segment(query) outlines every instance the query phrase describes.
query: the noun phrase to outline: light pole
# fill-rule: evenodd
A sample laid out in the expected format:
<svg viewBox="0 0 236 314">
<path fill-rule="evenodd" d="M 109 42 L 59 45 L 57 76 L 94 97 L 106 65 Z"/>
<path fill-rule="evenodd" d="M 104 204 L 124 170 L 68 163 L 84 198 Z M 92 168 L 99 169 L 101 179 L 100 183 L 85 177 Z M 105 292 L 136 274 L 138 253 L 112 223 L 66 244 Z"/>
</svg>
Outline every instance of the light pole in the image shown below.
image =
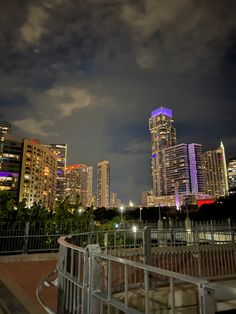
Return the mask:
<svg viewBox="0 0 236 314">
<path fill-rule="evenodd" d="M 137 228 L 138 227 L 134 226 L 133 225 L 132 230 L 134 234 L 134 248 L 136 248 L 136 238 Z"/>
<path fill-rule="evenodd" d="M 123 225 L 123 216 L 124 206 L 120 206 L 121 218 L 121 222 Z"/>
<path fill-rule="evenodd" d="M 141 213 L 143 208 L 141 206 L 140 208 L 140 218 L 139 216 L 140 220 L 139 218 L 141 224 L 142 221 L 142 214 Z"/>
</svg>

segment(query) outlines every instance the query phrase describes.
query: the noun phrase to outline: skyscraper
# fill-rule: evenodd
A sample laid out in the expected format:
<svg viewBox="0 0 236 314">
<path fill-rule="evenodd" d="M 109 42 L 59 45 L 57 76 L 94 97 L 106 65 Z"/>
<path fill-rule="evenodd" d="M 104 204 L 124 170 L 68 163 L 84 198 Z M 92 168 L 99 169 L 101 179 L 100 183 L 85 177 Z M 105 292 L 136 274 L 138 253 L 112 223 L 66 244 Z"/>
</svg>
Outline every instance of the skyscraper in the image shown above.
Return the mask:
<svg viewBox="0 0 236 314">
<path fill-rule="evenodd" d="M 70 197 L 69 198 L 70 202 L 73 204 L 80 205 L 86 208 L 92 205 L 92 183 L 93 171 L 93 167 L 85 165 L 86 164 L 75 164 L 73 165 L 68 165 L 66 168 L 66 186 L 65 195 Z"/>
<path fill-rule="evenodd" d="M 234 189 L 235 191 L 236 187 L 236 158 L 232 159 L 231 159 L 228 164 L 228 178 L 229 188 L 230 190 Z"/>
<path fill-rule="evenodd" d="M 181 144 L 170 147 L 163 150 L 163 156 L 164 174 L 163 178 L 165 190 L 165 195 L 174 195 L 178 194 L 187 195 L 192 194 L 197 195 L 205 192 L 205 185 L 203 168 L 202 163 L 202 156 L 201 145 L 193 143 L 194 144 Z"/>
<path fill-rule="evenodd" d="M 213 196 L 217 197 L 226 195 L 228 192 L 228 185 L 227 172 L 225 154 L 224 146 L 222 142 L 221 143 L 220 147 L 215 150 L 208 151 L 203 154 L 206 185 L 206 193 Z"/>
<path fill-rule="evenodd" d="M 161 107 L 151 112 L 151 117 L 149 120 L 149 129 L 151 133 L 152 155 L 152 168 L 153 188 L 153 192 L 155 196 L 165 195 L 165 189 L 163 177 L 164 177 L 163 151 L 167 148 L 176 145 L 176 131 L 173 125 L 173 120 L 172 109 Z"/>
<path fill-rule="evenodd" d="M 41 201 L 44 206 L 49 207 L 54 207 L 56 184 L 56 158 L 52 152 L 38 141 L 16 136 L 11 134 L 6 134 L 5 133 L 0 156 L 0 190 L 4 190 L 8 192 L 10 198 L 14 200 L 17 203 L 25 200 L 26 206 L 30 207 L 34 204 L 32 203 Z"/>
<path fill-rule="evenodd" d="M 46 146 L 53 152 L 56 157 L 57 163 L 57 177 L 56 196 L 56 200 L 62 200 L 65 196 L 66 179 L 65 172 L 66 165 L 67 159 L 67 144 L 50 144 Z"/>
<path fill-rule="evenodd" d="M 104 160 L 105 161 L 100 161 L 97 166 L 97 206 L 100 207 L 106 207 L 106 208 L 110 207 L 110 166 L 108 161 Z"/>
</svg>

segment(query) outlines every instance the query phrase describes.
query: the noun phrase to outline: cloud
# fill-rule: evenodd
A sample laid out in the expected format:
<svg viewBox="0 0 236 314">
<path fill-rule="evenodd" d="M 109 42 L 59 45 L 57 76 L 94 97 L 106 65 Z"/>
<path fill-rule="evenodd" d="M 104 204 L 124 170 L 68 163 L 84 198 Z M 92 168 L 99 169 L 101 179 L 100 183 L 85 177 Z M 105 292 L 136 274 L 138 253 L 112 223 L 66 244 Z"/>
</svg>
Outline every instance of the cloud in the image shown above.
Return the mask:
<svg viewBox="0 0 236 314">
<path fill-rule="evenodd" d="M 46 10 L 41 7 L 33 5 L 28 6 L 28 14 L 27 19 L 25 23 L 21 28 L 21 33 L 23 41 L 27 43 L 28 44 L 38 44 L 39 41 L 42 35 L 48 32 L 46 27 L 46 23 L 49 17 L 49 15 L 46 11 Z"/>
<path fill-rule="evenodd" d="M 90 94 L 88 90 L 84 89 L 77 88 L 71 87 L 57 87 L 50 89 L 47 93 L 48 95 L 54 99 L 54 104 L 58 102 L 59 114 L 61 118 L 66 117 L 72 115 L 74 111 L 91 106 L 95 98 L 94 96 Z"/>
<path fill-rule="evenodd" d="M 51 120 L 43 120 L 39 121 L 34 119 L 35 118 L 27 118 L 29 119 L 17 120 L 13 121 L 13 125 L 20 129 L 21 131 L 38 136 L 47 137 L 54 135 L 54 136 L 58 134 L 55 133 L 46 131 L 46 128 L 54 126 L 54 122 Z"/>
<path fill-rule="evenodd" d="M 121 19 L 126 23 L 132 34 L 133 44 L 136 51 L 136 59 L 139 66 L 144 69 L 151 68 L 153 64 L 149 56 L 155 56 L 158 46 L 158 62 L 156 64 L 158 69 L 167 68 L 174 70 L 184 70 L 198 66 L 198 68 L 211 67 L 224 55 L 225 51 L 232 43 L 233 38 L 231 35 L 235 32 L 236 26 L 236 21 L 234 15 L 234 7 L 233 2 L 228 2 L 227 7 L 220 1 L 210 2 L 212 1 L 205 1 L 200 4 L 194 1 L 186 0 L 180 0 L 176 1 L 168 0 L 144 0 L 137 2 L 129 3 L 124 4 L 121 11 Z"/>
</svg>

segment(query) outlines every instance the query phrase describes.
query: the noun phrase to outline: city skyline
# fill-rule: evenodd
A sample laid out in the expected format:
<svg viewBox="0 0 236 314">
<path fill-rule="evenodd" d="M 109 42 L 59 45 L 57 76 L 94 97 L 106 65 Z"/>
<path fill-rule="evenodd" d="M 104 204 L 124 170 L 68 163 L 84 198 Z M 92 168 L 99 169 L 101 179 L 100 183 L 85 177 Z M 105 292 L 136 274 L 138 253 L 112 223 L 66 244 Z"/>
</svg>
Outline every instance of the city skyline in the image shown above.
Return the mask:
<svg viewBox="0 0 236 314">
<path fill-rule="evenodd" d="M 14 1 L 1 1 L 2 14 L 0 21 L 0 73 L 0 120 L 12 122 L 12 133 L 39 139 L 41 143 L 68 143 L 68 164 L 83 163 L 96 167 L 98 160 L 109 160 L 111 168 L 111 188 L 125 202 L 132 200 L 139 204 L 142 191 L 149 190 L 152 185 L 150 165 L 151 159 L 151 142 L 148 126 L 151 111 L 162 106 L 173 109 L 177 133 L 177 143 L 201 143 L 203 152 L 219 147 L 219 143 L 223 140 L 227 160 L 236 156 L 234 119 L 236 95 L 234 84 L 236 76 L 235 1 L 228 1 L 227 6 L 220 1 L 206 1 L 202 4 L 181 0 L 174 3 L 170 1 L 139 0 L 130 2 L 114 0 L 111 5 L 108 0 L 68 1 L 59 0 L 51 1 L 25 1 L 21 3 Z"/>
</svg>

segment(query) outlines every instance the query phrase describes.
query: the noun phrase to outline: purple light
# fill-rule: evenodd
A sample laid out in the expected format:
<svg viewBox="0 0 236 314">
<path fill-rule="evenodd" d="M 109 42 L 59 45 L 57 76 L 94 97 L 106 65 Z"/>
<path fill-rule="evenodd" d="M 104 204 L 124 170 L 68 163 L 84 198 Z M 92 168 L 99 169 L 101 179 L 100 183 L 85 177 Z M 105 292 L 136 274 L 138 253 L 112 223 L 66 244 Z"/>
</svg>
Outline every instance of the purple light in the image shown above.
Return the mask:
<svg viewBox="0 0 236 314">
<path fill-rule="evenodd" d="M 9 176 L 13 177 L 17 177 L 20 175 L 18 173 L 6 172 L 0 172 L 0 177 L 11 177 Z"/>
<path fill-rule="evenodd" d="M 152 158 L 156 158 L 157 156 L 157 154 L 155 152 L 153 155 L 152 153 Z"/>
<path fill-rule="evenodd" d="M 167 108 L 161 107 L 151 112 L 151 117 L 154 117 L 161 114 L 169 117 L 172 117 L 172 110 Z"/>
</svg>

